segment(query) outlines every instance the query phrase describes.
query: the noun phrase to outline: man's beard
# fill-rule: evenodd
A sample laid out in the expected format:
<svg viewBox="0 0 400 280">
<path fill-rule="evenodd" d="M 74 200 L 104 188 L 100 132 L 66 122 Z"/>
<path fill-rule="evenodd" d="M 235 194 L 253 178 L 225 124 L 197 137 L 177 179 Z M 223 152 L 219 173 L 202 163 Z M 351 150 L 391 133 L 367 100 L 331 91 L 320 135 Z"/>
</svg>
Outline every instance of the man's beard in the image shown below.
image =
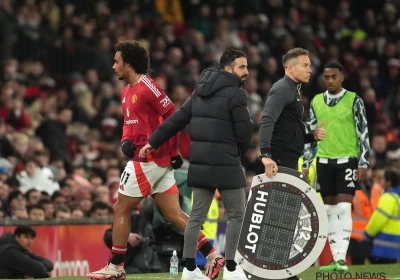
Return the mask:
<svg viewBox="0 0 400 280">
<path fill-rule="evenodd" d="M 248 75 L 244 75 L 240 76 L 234 72 L 233 72 L 235 75 L 239 80 L 239 87 L 240 87 L 244 84 L 245 80 L 244 78 L 248 77 L 246 76 Z"/>
</svg>

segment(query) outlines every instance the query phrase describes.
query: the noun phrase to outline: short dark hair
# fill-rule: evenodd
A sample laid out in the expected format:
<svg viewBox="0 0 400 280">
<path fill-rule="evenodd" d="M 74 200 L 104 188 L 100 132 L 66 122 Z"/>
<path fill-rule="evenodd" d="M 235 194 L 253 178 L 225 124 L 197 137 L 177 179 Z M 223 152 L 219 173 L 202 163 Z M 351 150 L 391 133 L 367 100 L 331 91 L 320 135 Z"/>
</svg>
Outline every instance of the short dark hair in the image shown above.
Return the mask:
<svg viewBox="0 0 400 280">
<path fill-rule="evenodd" d="M 127 41 L 123 41 L 119 42 L 115 45 L 115 52 L 120 52 L 123 62 L 129 64 L 137 74 L 148 74 L 150 70 L 150 63 L 149 54 L 146 48 L 144 48 L 139 42 L 132 40 Z"/>
<path fill-rule="evenodd" d="M 40 192 L 42 196 L 49 196 L 49 193 L 45 191 L 42 191 Z"/>
<path fill-rule="evenodd" d="M 36 156 L 35 156 L 31 154 L 28 154 L 23 157 L 23 162 L 25 165 L 30 162 L 32 162 L 40 168 L 42 168 L 43 167 L 41 163 Z"/>
<path fill-rule="evenodd" d="M 32 227 L 24 225 L 20 225 L 19 227 L 18 225 L 14 232 L 14 236 L 19 236 L 23 234 L 25 234 L 34 238 L 36 237 L 36 233 L 34 229 Z"/>
<path fill-rule="evenodd" d="M 47 198 L 43 198 L 39 200 L 38 204 L 42 206 L 49 204 L 53 204 L 51 200 Z"/>
<path fill-rule="evenodd" d="M 377 136 L 380 137 L 384 137 L 386 140 L 386 132 L 380 129 L 377 129 L 373 135 L 373 137 Z"/>
<path fill-rule="evenodd" d="M 20 190 L 15 190 L 11 192 L 10 192 L 8 197 L 7 200 L 8 204 L 10 204 L 12 200 L 19 197 L 20 196 L 24 198 L 25 199 L 24 195 L 23 194 Z"/>
<path fill-rule="evenodd" d="M 231 49 L 226 51 L 222 54 L 222 55 L 220 59 L 220 65 L 221 69 L 224 69 L 225 66 L 231 66 L 237 58 L 239 58 L 243 57 L 247 59 L 248 58 L 245 52 L 241 51 L 242 50 Z"/>
<path fill-rule="evenodd" d="M 295 58 L 300 57 L 298 56 L 304 55 L 309 56 L 309 51 L 305 49 L 301 48 L 294 48 L 290 50 L 284 55 L 283 55 L 282 59 L 282 63 L 284 67 L 287 67 L 287 62 L 292 59 Z"/>
<path fill-rule="evenodd" d="M 66 110 L 68 110 L 72 111 L 70 107 L 63 105 L 62 106 L 58 106 L 57 109 L 57 114 L 59 114 Z"/>
<path fill-rule="evenodd" d="M 391 186 L 400 186 L 400 176 L 398 172 L 392 169 L 386 169 L 384 175 L 386 181 L 390 181 L 391 182 Z"/>
<path fill-rule="evenodd" d="M 101 201 L 98 201 L 94 203 L 93 204 L 90 210 L 90 213 L 94 213 L 97 209 L 103 210 L 106 209 L 111 213 L 113 212 L 113 208 L 109 205 Z"/>
<path fill-rule="evenodd" d="M 43 156 L 50 157 L 50 153 L 48 149 L 44 148 L 43 150 L 37 151 L 36 151 L 32 154 L 37 157 L 38 156 Z"/>
<path fill-rule="evenodd" d="M 17 187 L 17 189 L 20 185 L 20 183 L 16 177 L 11 177 L 6 180 L 6 183 L 10 188 Z"/>
<path fill-rule="evenodd" d="M 29 199 L 30 194 L 34 192 L 39 192 L 37 189 L 33 188 L 29 189 L 25 194 L 25 198 L 28 199 Z"/>
<path fill-rule="evenodd" d="M 344 69 L 343 67 L 340 63 L 333 61 L 331 62 L 327 62 L 329 63 L 325 64 L 324 69 L 325 69 L 329 68 L 338 69 L 342 74 Z"/>
<path fill-rule="evenodd" d="M 43 206 L 36 204 L 37 205 L 32 205 L 27 207 L 27 209 L 28 215 L 32 210 L 37 209 L 43 210 L 44 213 L 45 211 L 45 210 Z"/>
<path fill-rule="evenodd" d="M 59 191 L 55 191 L 51 196 L 50 198 L 53 203 L 55 199 L 59 197 L 63 197 L 64 195 Z"/>
</svg>

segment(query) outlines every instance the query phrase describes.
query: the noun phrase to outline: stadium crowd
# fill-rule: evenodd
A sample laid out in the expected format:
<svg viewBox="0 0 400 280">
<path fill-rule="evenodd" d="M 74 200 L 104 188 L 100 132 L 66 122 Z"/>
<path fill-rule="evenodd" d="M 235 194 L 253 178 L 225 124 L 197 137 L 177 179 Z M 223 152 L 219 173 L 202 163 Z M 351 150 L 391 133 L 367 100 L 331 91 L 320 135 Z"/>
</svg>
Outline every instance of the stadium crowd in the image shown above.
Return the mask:
<svg viewBox="0 0 400 280">
<path fill-rule="evenodd" d="M 258 129 L 266 96 L 273 83 L 283 76 L 282 55 L 297 46 L 309 49 L 313 70 L 311 82 L 301 88 L 302 99 L 305 107 L 304 122 L 308 116 L 307 109 L 313 96 L 324 90 L 321 70 L 324 64 L 331 61 L 338 61 L 344 66 L 346 78 L 343 86 L 356 92 L 363 99 L 366 109 L 372 150 L 367 185 L 381 182 L 383 169 L 390 165 L 400 171 L 400 55 L 400 0 L 384 1 L 364 0 L 361 6 L 354 0 L 329 1 L 325 0 L 254 0 L 250 1 L 230 0 L 187 1 L 171 0 L 97 0 L 0 0 L 0 61 L 1 65 L 0 96 L 0 219 L 57 220 L 88 217 L 104 219 L 112 217 L 112 207 L 116 200 L 121 172 L 127 161 L 120 149 L 123 119 L 120 103 L 120 93 L 126 84 L 115 77 L 112 68 L 114 57 L 113 46 L 120 40 L 137 39 L 149 50 L 151 57 L 151 76 L 165 91 L 178 109 L 190 95 L 202 70 L 211 67 L 217 68 L 222 52 L 230 48 L 242 49 L 247 53 L 250 74 L 244 85 L 248 98 L 248 107 L 256 127 L 251 148 L 241 159 L 250 187 L 252 176 L 265 172 L 259 156 Z M 190 139 L 185 128 L 180 139 L 180 153 L 187 163 Z"/>
</svg>

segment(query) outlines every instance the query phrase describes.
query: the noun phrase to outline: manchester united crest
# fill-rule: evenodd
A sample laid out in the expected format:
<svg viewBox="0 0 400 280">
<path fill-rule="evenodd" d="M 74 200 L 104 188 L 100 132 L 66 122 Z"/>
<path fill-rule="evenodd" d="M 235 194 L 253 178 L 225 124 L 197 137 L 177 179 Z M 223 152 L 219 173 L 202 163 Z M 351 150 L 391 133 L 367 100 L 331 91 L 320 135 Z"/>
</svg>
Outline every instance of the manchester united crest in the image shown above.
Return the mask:
<svg viewBox="0 0 400 280">
<path fill-rule="evenodd" d="M 137 96 L 138 95 L 134 94 L 131 99 L 132 103 L 132 104 L 136 102 L 137 100 Z"/>
</svg>

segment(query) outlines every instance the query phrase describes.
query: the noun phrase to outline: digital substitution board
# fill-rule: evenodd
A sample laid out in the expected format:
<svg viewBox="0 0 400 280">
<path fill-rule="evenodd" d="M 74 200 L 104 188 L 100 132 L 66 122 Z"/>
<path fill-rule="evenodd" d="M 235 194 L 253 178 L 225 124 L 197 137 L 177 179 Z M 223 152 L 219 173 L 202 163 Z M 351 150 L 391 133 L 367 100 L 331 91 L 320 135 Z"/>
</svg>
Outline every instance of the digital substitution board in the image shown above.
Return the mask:
<svg viewBox="0 0 400 280">
<path fill-rule="evenodd" d="M 322 201 L 314 189 L 310 186 L 302 173 L 288 168 L 279 167 L 279 172 L 273 178 L 269 178 L 264 174 L 255 176 L 253 180 L 235 258 L 236 262 L 244 269 L 248 279 L 286 279 L 302 272 L 311 266 L 319 256 L 325 246 L 328 230 L 328 224 L 327 215 Z"/>
</svg>

